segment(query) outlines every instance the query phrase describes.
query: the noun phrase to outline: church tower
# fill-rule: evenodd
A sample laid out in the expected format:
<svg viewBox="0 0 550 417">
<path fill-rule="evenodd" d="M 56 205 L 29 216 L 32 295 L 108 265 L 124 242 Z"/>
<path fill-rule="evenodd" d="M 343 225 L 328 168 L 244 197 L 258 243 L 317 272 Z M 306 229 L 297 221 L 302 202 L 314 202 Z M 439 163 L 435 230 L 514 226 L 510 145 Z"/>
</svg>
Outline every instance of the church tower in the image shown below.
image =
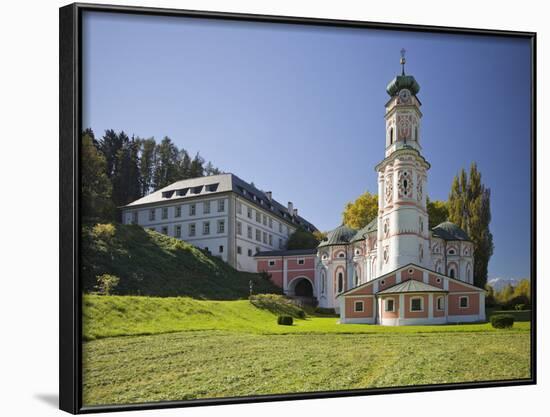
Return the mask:
<svg viewBox="0 0 550 417">
<path fill-rule="evenodd" d="M 386 126 L 385 157 L 375 168 L 378 174 L 379 211 L 378 215 L 377 276 L 390 272 L 409 263 L 413 263 L 431 269 L 431 262 L 429 242 L 430 236 L 426 203 L 427 181 L 427 172 L 431 165 L 422 156 L 420 121 L 422 117 L 420 109 L 421 103 L 417 97 L 420 87 L 412 75 L 405 75 L 405 50 L 401 50 L 401 75 L 396 76 L 388 85 L 386 90 L 391 99 L 386 103 L 385 122 Z"/>
</svg>

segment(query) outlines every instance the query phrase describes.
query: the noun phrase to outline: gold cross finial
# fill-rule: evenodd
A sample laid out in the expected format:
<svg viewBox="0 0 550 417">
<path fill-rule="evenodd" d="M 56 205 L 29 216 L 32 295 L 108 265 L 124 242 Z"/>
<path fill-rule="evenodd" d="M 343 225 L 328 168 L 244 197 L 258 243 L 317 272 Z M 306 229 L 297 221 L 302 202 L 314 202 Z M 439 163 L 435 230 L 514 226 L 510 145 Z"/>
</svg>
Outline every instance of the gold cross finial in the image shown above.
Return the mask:
<svg viewBox="0 0 550 417">
<path fill-rule="evenodd" d="M 406 51 L 403 47 L 400 52 L 401 54 L 400 64 L 402 65 L 402 75 L 405 75 L 405 69 L 404 71 L 406 61 L 405 56 Z"/>
</svg>

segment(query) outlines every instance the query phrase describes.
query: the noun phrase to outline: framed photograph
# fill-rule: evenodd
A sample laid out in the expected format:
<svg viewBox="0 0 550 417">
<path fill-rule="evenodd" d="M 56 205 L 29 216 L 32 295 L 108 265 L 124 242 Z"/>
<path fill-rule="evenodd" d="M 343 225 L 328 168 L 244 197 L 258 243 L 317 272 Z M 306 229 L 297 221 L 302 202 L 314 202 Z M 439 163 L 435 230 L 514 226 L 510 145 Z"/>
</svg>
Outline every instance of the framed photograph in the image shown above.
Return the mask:
<svg viewBox="0 0 550 417">
<path fill-rule="evenodd" d="M 174 407 L 532 384 L 536 383 L 536 236 L 535 219 L 536 33 L 114 6 L 73 4 L 60 8 L 60 409 L 73 413 Z"/>
</svg>

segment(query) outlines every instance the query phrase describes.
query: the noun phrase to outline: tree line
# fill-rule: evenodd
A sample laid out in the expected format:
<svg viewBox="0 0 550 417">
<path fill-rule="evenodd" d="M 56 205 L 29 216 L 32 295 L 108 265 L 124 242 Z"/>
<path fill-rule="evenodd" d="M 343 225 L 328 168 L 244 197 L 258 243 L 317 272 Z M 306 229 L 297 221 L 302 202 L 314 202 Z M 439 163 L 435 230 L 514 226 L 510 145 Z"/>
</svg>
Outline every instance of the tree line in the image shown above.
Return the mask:
<svg viewBox="0 0 550 417">
<path fill-rule="evenodd" d="M 464 168 L 454 177 L 447 201 L 436 200 L 432 202 L 428 197 L 427 206 L 430 229 L 445 221 L 451 221 L 467 232 L 474 245 L 474 284 L 482 288 L 487 284 L 488 264 L 494 250 L 493 237 L 489 227 L 491 219 L 490 200 L 490 190 L 482 182 L 482 177 L 476 163 L 472 163 L 468 174 Z M 359 229 L 365 226 L 377 216 L 378 210 L 378 196 L 367 191 L 355 200 L 346 204 L 343 213 L 343 222 L 351 228 Z"/>
<path fill-rule="evenodd" d="M 88 128 L 82 132 L 81 151 L 81 171 L 82 213 L 83 217 L 110 221 L 118 219 L 117 207 L 123 206 L 152 192 L 180 180 L 223 173 L 209 161 L 207 162 L 198 152 L 192 157 L 187 150 L 178 148 L 169 137 L 164 137 L 159 143 L 153 138 L 130 137 L 123 131 L 106 130 L 102 137 L 96 138 L 94 132 Z"/>
<path fill-rule="evenodd" d="M 486 288 L 488 292 L 486 302 L 487 307 L 500 307 L 506 309 L 527 309 L 531 307 L 532 300 L 530 280 L 526 279 L 522 279 L 514 286 L 510 284 L 506 284 L 499 292 L 487 283 Z"/>
</svg>

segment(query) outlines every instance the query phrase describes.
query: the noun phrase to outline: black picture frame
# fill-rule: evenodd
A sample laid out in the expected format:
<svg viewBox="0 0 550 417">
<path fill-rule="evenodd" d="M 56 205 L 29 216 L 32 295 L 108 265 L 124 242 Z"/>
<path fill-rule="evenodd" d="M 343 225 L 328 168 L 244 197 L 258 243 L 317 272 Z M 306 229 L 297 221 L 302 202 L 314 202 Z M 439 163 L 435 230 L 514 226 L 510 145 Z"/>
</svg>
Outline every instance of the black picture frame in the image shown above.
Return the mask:
<svg viewBox="0 0 550 417">
<path fill-rule="evenodd" d="M 230 13 L 76 3 L 61 7 L 59 12 L 60 84 L 60 114 L 59 118 L 60 140 L 60 203 L 59 314 L 59 409 L 75 414 L 112 411 L 151 409 L 273 401 L 372 395 L 382 394 L 537 384 L 536 354 L 537 303 L 536 278 L 536 44 L 537 40 L 536 33 L 465 28 L 310 18 Z M 531 378 L 518 380 L 474 382 L 368 389 L 361 389 L 242 397 L 83 407 L 82 402 L 82 329 L 81 322 L 82 302 L 79 282 L 80 232 L 80 178 L 79 143 L 82 115 L 82 81 L 81 77 L 82 49 L 82 36 L 81 29 L 82 13 L 87 11 L 194 18 L 202 18 L 267 23 L 277 23 L 402 31 L 506 37 L 528 39 L 531 43 L 531 246 L 531 283 L 533 293 L 531 339 Z"/>
</svg>

